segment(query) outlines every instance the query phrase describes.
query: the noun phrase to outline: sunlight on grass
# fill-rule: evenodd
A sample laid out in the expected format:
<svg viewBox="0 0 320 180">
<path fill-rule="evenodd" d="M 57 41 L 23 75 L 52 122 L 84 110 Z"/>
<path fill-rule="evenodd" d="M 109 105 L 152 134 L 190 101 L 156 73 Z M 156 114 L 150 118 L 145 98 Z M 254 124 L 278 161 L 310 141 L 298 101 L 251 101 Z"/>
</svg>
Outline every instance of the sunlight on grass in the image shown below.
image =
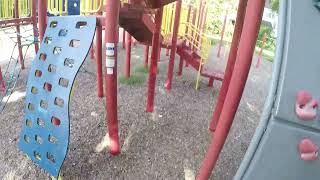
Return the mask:
<svg viewBox="0 0 320 180">
<path fill-rule="evenodd" d="M 140 73 L 148 74 L 149 73 L 149 69 L 144 67 L 145 66 L 137 66 L 139 67 L 135 68 L 135 72 Z"/>
<path fill-rule="evenodd" d="M 127 80 L 124 76 L 120 76 L 119 78 L 119 82 L 122 84 L 131 85 L 136 85 L 141 84 L 145 82 L 145 76 L 142 74 L 132 74 Z"/>
</svg>

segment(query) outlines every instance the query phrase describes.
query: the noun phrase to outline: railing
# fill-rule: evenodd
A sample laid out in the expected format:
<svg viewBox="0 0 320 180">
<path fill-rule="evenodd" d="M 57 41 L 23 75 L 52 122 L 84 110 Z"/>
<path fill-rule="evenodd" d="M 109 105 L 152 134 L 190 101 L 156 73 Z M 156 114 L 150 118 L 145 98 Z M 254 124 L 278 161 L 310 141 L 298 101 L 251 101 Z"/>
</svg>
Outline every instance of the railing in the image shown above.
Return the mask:
<svg viewBox="0 0 320 180">
<path fill-rule="evenodd" d="M 203 66 L 206 62 L 207 61 L 209 56 L 209 52 L 211 45 L 207 35 L 202 32 L 201 29 L 193 25 L 191 24 L 193 23 L 187 23 L 186 22 L 185 27 L 188 28 L 188 32 L 182 37 L 183 39 L 193 51 L 199 53 L 200 57 L 201 57 L 197 77 L 196 85 L 196 89 L 198 89 L 201 75 L 201 73 Z"/>
<path fill-rule="evenodd" d="M 0 19 L 5 19 L 14 18 L 14 14 L 15 0 L 0 0 Z M 31 12 L 32 0 L 19 0 L 19 16 L 22 17 L 27 17 L 31 15 Z"/>
<path fill-rule="evenodd" d="M 67 15 L 68 13 L 68 0 L 48 0 L 48 11 L 50 14 L 57 15 Z"/>
<path fill-rule="evenodd" d="M 98 13 L 103 11 L 103 8 L 107 1 L 108 0 L 80 0 L 80 10 L 81 14 L 93 14 Z"/>
</svg>

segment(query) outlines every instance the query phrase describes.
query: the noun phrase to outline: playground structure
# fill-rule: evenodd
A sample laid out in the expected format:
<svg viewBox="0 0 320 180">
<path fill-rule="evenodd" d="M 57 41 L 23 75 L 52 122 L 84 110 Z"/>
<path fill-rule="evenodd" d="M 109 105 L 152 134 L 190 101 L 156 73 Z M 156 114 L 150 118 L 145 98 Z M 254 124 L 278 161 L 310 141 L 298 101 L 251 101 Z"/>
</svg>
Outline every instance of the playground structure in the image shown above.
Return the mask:
<svg viewBox="0 0 320 180">
<path fill-rule="evenodd" d="M 96 34 L 97 84 L 99 97 L 103 97 L 102 58 L 102 29 L 105 28 L 106 57 L 105 78 L 106 83 L 105 90 L 108 127 L 108 133 L 110 141 L 109 152 L 113 155 L 118 155 L 120 151 L 117 112 L 117 56 L 119 24 L 127 30 L 134 38 L 147 46 L 152 45 L 152 51 L 148 85 L 147 112 L 153 112 L 155 84 L 160 47 L 171 48 L 166 87 L 170 91 L 172 81 L 174 56 L 175 52 L 181 57 L 178 74 L 182 72 L 183 63 L 188 64 L 198 70 L 198 78 L 205 75 L 207 71 L 203 66 L 208 51 L 203 44 L 208 44 L 201 30 L 206 18 L 198 21 L 199 26 L 195 27 L 195 13 L 191 16 L 192 8 L 188 8 L 187 22 L 180 28 L 174 25 L 179 24 L 179 14 L 174 17 L 171 43 L 162 44 L 169 35 L 161 33 L 161 24 L 172 24 L 170 19 L 162 18 L 163 14 L 173 14 L 172 9 L 164 10 L 165 5 L 174 1 L 151 1 L 120 5 L 118 0 L 108 0 L 105 5 L 99 4 L 87 8 L 82 14 L 97 14 L 97 17 L 54 17 L 46 20 L 47 6 L 46 1 L 39 1 L 38 7 L 39 31 L 42 42 L 41 48 L 34 61 L 28 78 L 26 116 L 20 138 L 19 145 L 22 151 L 26 152 L 33 160 L 53 176 L 57 177 L 67 152 L 69 140 L 69 122 L 68 109 L 70 92 L 76 74 L 89 50 L 95 30 Z M 317 81 L 318 71 L 312 67 L 317 67 L 317 51 L 316 46 L 310 47 L 305 44 L 317 44 L 319 37 L 313 35 L 320 30 L 313 18 L 319 15 L 318 3 L 288 0 L 281 2 L 281 23 L 273 80 L 268 100 L 258 129 L 243 162 L 234 179 L 303 179 L 313 179 L 319 176 L 317 168 L 319 164 L 317 160 L 319 139 L 317 117 L 318 103 L 316 99 L 318 92 L 317 86 L 309 86 Z M 214 134 L 206 156 L 196 178 L 200 180 L 209 178 L 222 149 L 236 113 L 246 82 L 252 61 L 252 57 L 263 13 L 264 1 L 248 0 L 240 0 L 236 22 L 227 65 L 224 75 L 207 73 L 209 77 L 209 85 L 214 79 L 223 80 L 221 89 L 210 126 Z M 307 72 L 301 77 L 296 77 L 295 72 L 301 72 L 301 66 L 307 66 L 314 71 Z M 131 17 L 132 22 L 136 22 L 143 26 L 132 26 L 124 20 Z M 176 4 L 176 15 L 182 8 L 182 2 L 178 0 Z M 310 61 L 301 61 L 301 55 L 297 52 L 302 52 Z M 206 12 L 206 8 L 201 0 L 199 11 Z M 130 70 L 130 56 L 126 61 L 126 69 Z M 304 33 L 302 38 L 298 35 L 306 29 L 312 33 Z M 78 53 L 76 48 L 81 49 L 79 57 L 75 57 L 74 53 Z M 63 95 L 59 86 L 66 88 Z M 290 169 L 290 173 L 283 170 L 284 167 Z M 141 36 L 149 32 L 152 36 Z M 36 83 L 35 78 L 43 79 Z M 65 13 L 60 7 L 59 13 Z M 294 89 L 291 84 L 298 84 Z M 63 142 L 57 146 L 56 141 Z M 128 77 L 131 72 L 126 70 Z M 85 31 L 87 36 L 81 36 Z M 66 68 L 73 69 L 66 72 Z M 53 83 L 42 81 L 45 79 Z M 130 49 L 128 44 L 125 49 Z M 38 126 L 46 126 L 47 129 Z"/>
<path fill-rule="evenodd" d="M 21 70 L 25 68 L 24 60 L 30 46 L 34 44 L 35 49 L 36 53 L 39 47 L 38 42 L 37 18 L 36 13 L 36 0 L 22 0 L 24 1 L 16 0 L 9 0 L 7 1 L 0 1 L 0 8 L 1 9 L 0 16 L 0 30 L 3 31 L 14 44 L 14 49 L 13 47 L 9 61 L 3 71 L 0 66 L 0 113 L 2 112 L 14 89 Z M 32 28 L 28 27 L 30 24 Z"/>
<path fill-rule="evenodd" d="M 133 4 L 123 4 L 120 9 L 120 3 L 117 1 L 108 1 L 106 5 L 105 16 L 101 16 L 102 12 L 96 10 L 97 16 L 96 45 L 97 65 L 98 95 L 103 97 L 102 82 L 102 58 L 100 50 L 102 49 L 101 36 L 103 26 L 108 27 L 105 32 L 106 54 L 106 63 L 105 76 L 106 84 L 105 88 L 107 119 L 108 123 L 109 149 L 110 154 L 116 155 L 120 153 L 117 113 L 117 71 L 115 67 L 117 66 L 118 23 L 137 40 L 148 45 L 152 44 L 152 50 L 149 74 L 147 103 L 146 112 L 152 112 L 154 104 L 155 83 L 157 72 L 157 66 L 160 48 L 162 44 L 161 26 L 163 13 L 163 5 L 172 3 L 168 1 L 160 2 L 160 8 L 156 10 L 145 10 L 146 6 L 140 1 Z M 28 97 L 31 98 L 27 103 L 26 112 L 26 122 L 21 133 L 21 138 L 19 142 L 21 149 L 30 156 L 32 160 L 48 171 L 53 176 L 57 177 L 66 154 L 68 142 L 69 130 L 68 104 L 69 98 L 60 96 L 54 89 L 58 86 L 63 86 L 59 83 L 63 79 L 68 82 L 66 86 L 69 90 L 70 95 L 70 88 L 77 71 L 75 67 L 67 81 L 65 77 L 59 77 L 59 82 L 43 82 L 43 87 L 48 93 L 52 92 L 53 103 L 42 93 L 37 95 L 38 91 L 43 91 L 37 86 L 30 85 L 35 77 L 34 73 L 30 73 L 28 84 Z M 176 51 L 180 56 L 179 74 L 181 74 L 184 61 L 199 71 L 198 76 L 205 73 L 203 64 L 208 52 L 206 39 L 201 30 L 205 25 L 205 16 L 200 16 L 202 13 L 206 12 L 205 3 L 200 1 L 199 12 L 199 17 L 194 9 L 191 22 L 191 7 L 188 8 L 188 17 L 183 29 L 185 34 L 178 43 L 179 23 L 180 23 L 179 16 L 181 10 L 182 2 L 179 0 L 176 4 L 176 15 L 174 19 L 171 44 L 166 44 L 166 48 L 171 48 L 166 88 L 170 91 L 172 80 L 174 55 Z M 70 21 L 63 17 L 55 19 L 51 19 L 48 24 L 46 23 L 46 18 L 47 6 L 46 1 L 40 1 L 38 5 L 39 7 L 39 31 L 43 46 L 48 43 L 47 38 L 52 28 L 63 28 L 59 31 L 69 29 L 62 24 L 67 25 L 63 20 Z M 260 10 L 255 18 L 256 23 L 250 36 L 251 38 L 249 52 L 245 55 L 252 57 L 256 36 L 251 36 L 258 33 L 258 29 L 261 19 L 263 7 L 263 3 L 257 4 L 253 1 L 251 1 L 251 11 L 258 6 Z M 238 30 L 243 28 L 241 28 L 244 17 L 244 12 L 246 8 L 244 1 L 240 1 L 239 11 L 236 29 L 235 37 L 240 38 Z M 200 169 L 199 179 L 204 179 L 208 178 L 213 167 L 208 166 L 207 160 L 211 157 L 205 159 L 204 166 Z M 52 129 L 48 131 L 41 128 L 30 126 L 30 124 L 41 124 L 39 120 L 43 120 L 47 124 L 52 124 Z M 42 51 L 36 58 L 33 67 L 38 66 L 39 61 L 45 61 L 47 57 L 51 57 Z M 77 22 L 81 24 L 81 22 L 91 29 L 89 35 L 93 34 L 92 27 L 93 22 L 88 23 L 80 18 Z M 42 143 L 43 139 L 49 135 L 49 144 L 54 147 L 51 152 L 47 149 L 49 145 L 46 142 L 43 146 Z M 57 79 L 49 73 L 41 71 L 40 76 L 35 70 L 36 77 L 46 76 Z M 210 84 L 215 79 L 222 80 L 222 75 L 218 76 L 209 74 Z M 53 47 L 57 54 L 64 52 L 61 46 Z M 60 44 L 59 38 L 54 38 L 54 34 L 52 34 L 52 44 Z M 58 106 L 65 112 L 63 118 L 58 112 L 62 110 L 53 110 Z M 56 139 L 63 142 L 61 147 L 53 145 Z M 130 69 L 130 59 L 126 58 L 126 69 Z M 145 4 L 145 5 L 152 4 L 148 7 L 158 7 L 153 1 Z M 56 67 L 58 74 L 64 73 L 59 71 L 61 65 L 53 64 Z M 53 129 L 58 126 L 64 133 L 57 135 L 58 130 Z M 51 58 L 58 59 L 54 62 L 61 62 L 58 55 Z M 235 50 L 238 42 L 237 38 L 233 43 Z M 83 42 L 82 35 L 75 40 Z M 46 24 L 47 24 L 47 34 L 44 37 L 44 33 Z M 227 68 L 227 73 L 232 73 L 233 69 Z M 80 57 L 79 64 L 84 61 L 84 57 Z M 73 42 L 71 40 L 68 46 L 73 47 Z M 243 88 L 244 83 L 239 85 L 238 89 Z M 35 137 L 36 142 L 32 141 L 30 137 Z M 93 13 L 94 10 L 87 9 L 89 13 Z M 243 76 L 243 83 L 245 79 L 247 76 Z M 155 13 L 154 17 L 149 13 Z M 233 58 L 231 63 L 236 62 Z M 171 22 L 165 19 L 164 22 Z M 59 12 L 63 12 L 60 7 Z M 248 22 L 252 17 L 248 17 Z M 223 142 L 226 137 L 222 137 Z M 228 83 L 229 80 L 223 83 Z"/>
</svg>

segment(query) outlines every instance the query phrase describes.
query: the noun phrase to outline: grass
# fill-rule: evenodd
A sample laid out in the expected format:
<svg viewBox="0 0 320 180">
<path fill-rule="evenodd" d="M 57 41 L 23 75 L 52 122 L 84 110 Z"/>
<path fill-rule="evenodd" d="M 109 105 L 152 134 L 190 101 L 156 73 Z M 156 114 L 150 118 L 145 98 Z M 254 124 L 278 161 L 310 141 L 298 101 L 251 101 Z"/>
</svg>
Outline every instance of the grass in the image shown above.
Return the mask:
<svg viewBox="0 0 320 180">
<path fill-rule="evenodd" d="M 147 74 L 149 73 L 149 69 L 144 67 L 145 66 L 137 66 L 139 67 L 135 68 L 134 72 L 138 73 Z M 157 73 L 158 75 L 159 73 L 159 68 L 158 66 Z"/>
<path fill-rule="evenodd" d="M 144 67 L 145 66 L 138 66 L 137 69 L 136 67 L 134 71 L 137 73 L 148 74 L 149 73 L 149 69 Z"/>
<path fill-rule="evenodd" d="M 142 74 L 131 74 L 131 75 L 127 80 L 124 76 L 120 76 L 119 78 L 119 82 L 122 84 L 131 85 L 137 85 L 141 84 L 145 82 L 145 76 Z"/>
</svg>

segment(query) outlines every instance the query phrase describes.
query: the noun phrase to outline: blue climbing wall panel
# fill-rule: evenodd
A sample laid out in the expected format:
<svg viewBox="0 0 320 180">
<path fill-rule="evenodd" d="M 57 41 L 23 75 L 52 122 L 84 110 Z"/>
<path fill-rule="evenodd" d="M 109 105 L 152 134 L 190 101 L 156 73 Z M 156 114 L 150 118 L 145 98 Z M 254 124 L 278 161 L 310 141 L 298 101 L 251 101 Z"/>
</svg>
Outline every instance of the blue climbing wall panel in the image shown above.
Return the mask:
<svg viewBox="0 0 320 180">
<path fill-rule="evenodd" d="M 320 15 L 319 7 L 316 0 L 282 0 L 280 3 L 280 17 L 279 22 L 280 26 L 278 35 L 276 55 L 274 65 L 273 79 L 268 98 L 259 126 L 250 145 L 247 153 L 234 179 L 253 180 L 313 180 L 320 179 L 320 160 L 318 152 L 320 145 L 320 130 L 319 111 L 320 85 L 319 81 L 320 73 L 319 69 L 320 65 L 319 57 L 320 27 L 319 19 Z"/>
<path fill-rule="evenodd" d="M 66 17 L 49 17 L 48 24 L 40 49 L 32 63 L 28 79 L 25 111 L 25 115 L 18 146 L 25 153 L 37 164 L 53 176 L 57 177 L 67 153 L 69 141 L 70 126 L 69 121 L 69 102 L 71 90 L 76 75 L 84 61 L 87 55 L 94 36 L 96 25 L 96 17 L 71 16 Z"/>
</svg>

